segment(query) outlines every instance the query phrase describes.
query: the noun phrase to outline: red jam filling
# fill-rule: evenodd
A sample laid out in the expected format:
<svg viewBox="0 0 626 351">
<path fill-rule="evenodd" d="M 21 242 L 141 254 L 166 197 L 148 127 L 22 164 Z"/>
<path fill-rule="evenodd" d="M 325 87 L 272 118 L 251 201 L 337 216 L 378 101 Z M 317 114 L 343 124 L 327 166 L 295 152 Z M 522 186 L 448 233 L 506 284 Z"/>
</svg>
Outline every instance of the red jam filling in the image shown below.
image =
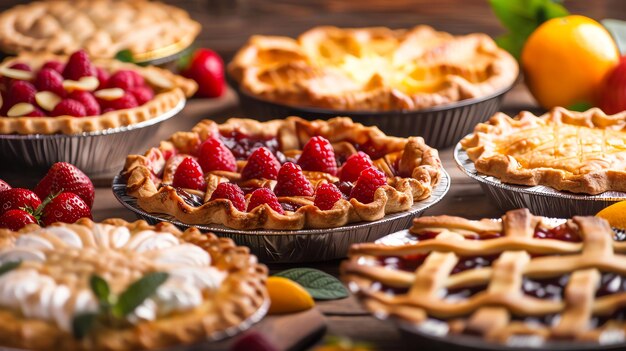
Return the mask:
<svg viewBox="0 0 626 351">
<path fill-rule="evenodd" d="M 264 147 L 271 151 L 278 159 L 282 163 L 286 162 L 286 158 L 280 151 L 280 146 L 277 138 L 273 137 L 267 138 L 249 136 L 236 130 L 231 132 L 221 134 L 221 139 L 225 146 L 232 151 L 237 160 L 246 160 L 256 148 Z"/>
<path fill-rule="evenodd" d="M 368 140 L 368 141 L 362 144 L 354 144 L 355 148 L 359 151 L 365 152 L 365 153 L 369 155 L 372 160 L 375 160 L 381 158 L 387 154 L 387 150 L 377 148 L 372 144 L 371 140 Z"/>
<path fill-rule="evenodd" d="M 544 239 L 553 239 L 568 242 L 581 242 L 581 237 L 566 224 L 563 224 L 556 227 L 548 229 L 540 228 L 536 228 L 534 235 L 535 238 Z"/>
<path fill-rule="evenodd" d="M 300 204 L 299 204 L 288 201 L 281 201 L 280 204 L 283 209 L 283 210 L 288 211 L 294 212 L 298 210 L 298 209 L 304 205 Z"/>
</svg>

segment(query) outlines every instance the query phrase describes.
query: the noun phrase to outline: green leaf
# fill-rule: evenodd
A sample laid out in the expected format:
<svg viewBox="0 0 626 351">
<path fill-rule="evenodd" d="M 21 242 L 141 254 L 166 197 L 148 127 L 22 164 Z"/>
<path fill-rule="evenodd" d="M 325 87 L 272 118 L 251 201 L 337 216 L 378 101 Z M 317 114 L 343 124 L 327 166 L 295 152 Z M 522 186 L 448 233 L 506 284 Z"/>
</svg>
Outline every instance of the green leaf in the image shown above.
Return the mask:
<svg viewBox="0 0 626 351">
<path fill-rule="evenodd" d="M 0 266 L 0 275 L 2 275 L 8 272 L 17 268 L 21 265 L 22 261 L 20 260 L 16 260 L 18 261 L 10 261 L 5 263 Z"/>
<path fill-rule="evenodd" d="M 569 106 L 566 106 L 567 109 L 574 111 L 582 112 L 586 111 L 591 108 L 595 106 L 594 105 L 590 103 L 585 101 L 581 101 L 573 104 Z"/>
<path fill-rule="evenodd" d="M 72 330 L 74 338 L 79 339 L 83 339 L 90 331 L 93 327 L 98 317 L 98 313 L 84 313 L 75 316 L 72 321 Z"/>
<path fill-rule="evenodd" d="M 102 306 L 107 306 L 110 304 L 111 296 L 110 288 L 107 282 L 101 277 L 96 275 L 92 275 L 90 279 L 90 286 L 92 291 Z"/>
<path fill-rule="evenodd" d="M 613 19 L 605 19 L 600 22 L 604 25 L 611 34 L 617 45 L 619 49 L 621 54 L 626 54 L 626 21 L 624 21 Z"/>
<path fill-rule="evenodd" d="M 336 278 L 320 270 L 309 268 L 296 268 L 283 271 L 274 275 L 292 280 L 304 287 L 311 295 L 315 300 L 331 300 L 344 298 L 348 296 L 348 292 L 341 282 Z"/>
<path fill-rule="evenodd" d="M 168 279 L 169 275 L 163 272 L 153 272 L 147 274 L 130 285 L 119 297 L 116 303 L 113 307 L 111 311 L 114 317 L 122 318 L 131 313 L 148 298 L 154 294 L 160 285 L 164 283 Z"/>
<path fill-rule="evenodd" d="M 126 50 L 119 51 L 115 56 L 115 59 L 120 61 L 125 62 L 134 63 L 134 58 L 132 53 L 130 50 L 126 49 Z"/>
</svg>

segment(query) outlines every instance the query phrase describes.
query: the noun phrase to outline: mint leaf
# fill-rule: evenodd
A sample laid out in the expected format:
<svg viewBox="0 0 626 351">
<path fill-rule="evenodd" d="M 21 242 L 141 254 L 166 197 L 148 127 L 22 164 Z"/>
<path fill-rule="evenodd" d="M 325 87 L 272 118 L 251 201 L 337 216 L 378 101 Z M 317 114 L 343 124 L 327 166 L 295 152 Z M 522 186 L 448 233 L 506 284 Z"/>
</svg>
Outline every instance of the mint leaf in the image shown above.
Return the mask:
<svg viewBox="0 0 626 351">
<path fill-rule="evenodd" d="M 112 308 L 111 312 L 115 317 L 120 318 L 124 317 L 132 312 L 148 298 L 154 294 L 160 285 L 164 283 L 168 279 L 169 275 L 163 272 L 153 272 L 145 275 L 130 285 L 119 297 L 116 303 Z"/>
<path fill-rule="evenodd" d="M 613 19 L 605 19 L 601 21 L 601 22 L 604 27 L 609 31 L 616 43 L 619 49 L 621 54 L 626 54 L 626 21 L 624 21 Z"/>
<path fill-rule="evenodd" d="M 594 105 L 588 102 L 582 101 L 583 102 L 578 102 L 566 107 L 568 109 L 574 111 L 583 112 L 588 110 L 593 107 L 594 107 Z"/>
<path fill-rule="evenodd" d="M 95 323 L 96 319 L 97 319 L 98 315 L 97 313 L 84 313 L 75 316 L 72 321 L 72 331 L 74 338 L 79 339 L 83 339 L 90 331 Z"/>
<path fill-rule="evenodd" d="M 134 58 L 132 53 L 130 50 L 126 49 L 127 50 L 123 50 L 116 53 L 115 58 L 115 59 L 123 62 L 134 63 Z"/>
<path fill-rule="evenodd" d="M 2 275 L 8 272 L 17 268 L 21 265 L 22 261 L 20 260 L 16 260 L 18 261 L 10 261 L 5 263 L 0 266 L 0 275 Z"/>
<path fill-rule="evenodd" d="M 320 270 L 309 268 L 296 268 L 283 271 L 274 275 L 292 280 L 304 287 L 315 300 L 331 300 L 344 298 L 348 296 L 348 292 L 341 282 L 336 278 Z"/>
<path fill-rule="evenodd" d="M 110 303 L 110 294 L 111 296 L 110 288 L 107 282 L 101 277 L 96 275 L 92 275 L 90 279 L 90 286 L 92 291 L 96 297 L 99 301 L 101 306 L 108 306 Z"/>
</svg>

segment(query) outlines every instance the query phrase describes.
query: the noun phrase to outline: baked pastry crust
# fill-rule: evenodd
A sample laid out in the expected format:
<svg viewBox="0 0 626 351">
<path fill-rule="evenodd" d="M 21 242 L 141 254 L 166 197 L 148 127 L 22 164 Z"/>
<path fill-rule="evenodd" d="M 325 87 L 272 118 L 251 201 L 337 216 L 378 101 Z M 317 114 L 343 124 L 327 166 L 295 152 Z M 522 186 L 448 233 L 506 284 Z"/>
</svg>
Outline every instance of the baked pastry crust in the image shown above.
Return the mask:
<svg viewBox="0 0 626 351">
<path fill-rule="evenodd" d="M 499 178 L 502 182 L 529 186 L 544 185 L 557 189 L 575 193 L 598 194 L 607 191 L 626 191 L 626 112 L 610 116 L 595 108 L 584 112 L 569 111 L 563 108 L 557 108 L 539 117 L 524 111 L 514 118 L 501 113 L 494 115 L 488 122 L 477 125 L 474 132 L 463 139 L 461 144 L 479 172 Z"/>
<path fill-rule="evenodd" d="M 328 26 L 314 28 L 304 33 L 296 40 L 288 37 L 266 36 L 253 36 L 228 66 L 229 73 L 239 84 L 239 88 L 251 95 L 279 103 L 298 106 L 316 107 L 350 111 L 359 110 L 385 111 L 392 110 L 413 110 L 443 105 L 461 100 L 486 96 L 511 86 L 517 78 L 519 68 L 514 58 L 496 45 L 491 38 L 483 34 L 456 36 L 443 32 L 438 32 L 427 26 L 419 26 L 406 30 L 393 30 L 381 27 L 344 29 Z"/>
<path fill-rule="evenodd" d="M 370 243 L 354 244 L 349 253 L 350 259 L 341 265 L 342 277 L 361 299 L 367 309 L 378 315 L 389 316 L 417 325 L 424 323 L 430 316 L 446 321 L 450 333 L 470 333 L 483 336 L 486 340 L 505 343 L 513 336 L 535 336 L 544 339 L 558 339 L 596 341 L 612 332 L 626 332 L 626 322 L 612 315 L 625 305 L 626 292 L 620 289 L 599 292 L 602 272 L 623 277 L 626 273 L 626 242 L 614 240 L 614 234 L 607 221 L 596 217 L 572 217 L 563 227 L 580 237 L 581 242 L 572 242 L 536 237 L 536 231 L 550 228 L 545 218 L 531 215 L 526 208 L 505 213 L 501 221 L 488 220 L 472 221 L 457 217 L 444 216 L 416 218 L 410 232 L 416 236 L 427 235 L 428 239 L 397 246 Z M 546 292 L 542 298 L 525 293 L 526 279 L 558 279 L 569 274 L 569 279 L 562 288 L 562 295 Z M 415 271 L 393 269 L 381 262 L 388 257 L 415 257 L 423 254 L 424 260 Z M 489 265 L 457 272 L 453 271 L 461 259 L 476 257 L 496 257 Z M 466 288 L 473 289 L 473 295 L 448 300 L 445 295 Z M 408 292 L 386 293 L 380 285 L 393 289 L 402 289 Z M 539 318 L 554 315 L 551 325 L 541 322 Z M 526 317 L 538 319 L 534 321 L 523 321 Z"/>
<path fill-rule="evenodd" d="M 113 58 L 120 51 L 129 50 L 133 56 L 135 63 L 174 54 L 191 45 L 200 31 L 201 25 L 190 18 L 188 13 L 181 9 L 158 2 L 138 0 L 130 1 L 100 0 L 82 0 L 78 1 L 41 1 L 14 7 L 0 14 L 0 50 L 6 53 L 35 52 L 62 54 L 68 55 L 82 48 L 92 57 Z"/>
<path fill-rule="evenodd" d="M 152 66 L 143 67 L 110 59 L 94 59 L 93 64 L 111 72 L 123 69 L 137 71 L 155 90 L 155 95 L 153 99 L 140 106 L 134 108 L 111 111 L 98 116 L 78 117 L 69 116 L 47 117 L 0 117 L 0 134 L 21 134 L 25 135 L 36 134 L 74 134 L 98 131 L 132 125 L 141 122 L 157 117 L 171 110 L 194 94 L 197 89 L 197 85 L 194 81 L 172 73 L 167 70 Z M 67 57 L 50 54 L 23 53 L 15 57 L 9 58 L 0 63 L 0 72 L 15 62 L 27 63 L 35 70 L 39 69 L 45 62 L 55 60 L 63 62 L 67 61 Z"/>
<path fill-rule="evenodd" d="M 160 316 L 153 320 L 144 320 L 120 327 L 99 325 L 82 340 L 78 340 L 54 322 L 39 318 L 27 318 L 13 307 L 0 307 L 0 317 L 4 322 L 0 327 L 0 338 L 3 346 L 39 350 L 119 350 L 158 349 L 169 346 L 199 342 L 240 324 L 266 305 L 268 298 L 265 283 L 268 268 L 256 262 L 256 257 L 249 254 L 248 248 L 236 246 L 232 240 L 218 237 L 211 233 L 205 234 L 194 228 L 182 232 L 169 223 L 162 223 L 152 226 L 143 221 L 129 223 L 119 219 L 108 219 L 99 224 L 84 218 L 74 224 L 57 223 L 50 227 L 42 229 L 36 225 L 30 225 L 16 232 L 0 228 L 0 255 L 4 262 L 12 256 L 6 253 L 24 246 L 25 242 L 39 238 L 55 246 L 49 250 L 38 246 L 28 246 L 44 255 L 43 261 L 24 259 L 16 270 L 34 270 L 46 279 L 53 279 L 59 288 L 63 285 L 72 290 L 87 289 L 90 275 L 95 273 L 107 278 L 114 293 L 133 280 L 151 270 L 156 261 L 150 262 L 151 252 L 159 253 L 167 249 L 167 245 L 140 248 L 130 247 L 134 238 L 146 237 L 146 231 L 156 231 L 158 235 L 168 234 L 185 245 L 192 245 L 209 254 L 211 266 L 227 275 L 216 290 L 203 292 L 202 303 L 192 309 Z M 121 238 L 114 230 L 125 227 L 131 234 L 126 245 L 116 248 L 114 243 Z M 71 243 L 66 230 L 80 237 L 81 245 L 77 247 Z M 66 312 L 79 298 L 76 292 L 66 303 Z M 36 290 L 31 291 L 33 300 L 45 292 Z M 163 240 L 170 241 L 171 237 Z"/>
<path fill-rule="evenodd" d="M 354 222 L 379 220 L 387 214 L 409 210 L 414 202 L 428 198 L 441 177 L 442 167 L 437 150 L 426 145 L 421 137 L 400 138 L 387 136 L 376 127 L 366 127 L 345 117 L 339 117 L 328 120 L 307 121 L 298 117 L 288 117 L 287 119 L 259 122 L 254 120 L 233 118 L 222 124 L 207 120 L 202 121 L 189 132 L 178 132 L 155 148 L 150 149 L 143 155 L 128 155 L 123 174 L 127 180 L 127 193 L 137 198 L 137 205 L 147 212 L 168 214 L 187 224 L 220 224 L 237 229 L 269 229 L 292 230 L 307 228 L 331 228 L 338 227 Z M 296 204 L 300 207 L 295 211 L 287 211 L 285 215 L 278 214 L 267 205 L 260 206 L 250 212 L 240 212 L 227 200 L 220 199 L 208 201 L 217 184 L 227 181 L 238 182 L 242 180 L 239 173 L 219 171 L 210 172 L 205 176 L 208 186 L 207 193 L 197 193 L 205 203 L 197 207 L 189 205 L 172 186 L 166 185 L 172 182 L 175 158 L 165 161 L 164 154 L 176 149 L 176 153 L 191 154 L 199 144 L 210 136 L 233 132 L 237 131 L 252 136 L 277 138 L 280 150 L 287 155 L 297 157 L 303 145 L 313 136 L 322 136 L 328 139 L 337 153 L 348 155 L 358 152 L 354 145 L 366 145 L 380 152 L 379 157 L 372 157 L 374 165 L 387 175 L 388 184 L 376 190 L 373 202 L 365 204 L 354 199 L 337 201 L 332 209 L 323 211 L 313 205 L 313 197 L 280 197 L 278 201 Z M 305 175 L 315 188 L 322 183 L 339 181 L 337 177 L 325 173 L 304 171 Z M 256 187 L 275 185 L 275 181 L 255 179 L 246 184 Z M 245 160 L 237 162 L 239 171 L 244 167 Z"/>
</svg>

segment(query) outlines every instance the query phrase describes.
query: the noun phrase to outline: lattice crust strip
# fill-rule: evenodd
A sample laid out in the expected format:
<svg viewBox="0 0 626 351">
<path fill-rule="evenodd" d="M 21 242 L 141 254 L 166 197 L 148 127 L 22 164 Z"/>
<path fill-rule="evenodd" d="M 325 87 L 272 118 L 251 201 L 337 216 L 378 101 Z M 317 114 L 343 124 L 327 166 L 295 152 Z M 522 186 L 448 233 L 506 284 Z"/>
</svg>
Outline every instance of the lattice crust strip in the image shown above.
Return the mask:
<svg viewBox="0 0 626 351">
<path fill-rule="evenodd" d="M 446 216 L 417 218 L 411 230 L 412 234 L 439 233 L 432 238 L 401 246 L 394 246 L 372 243 L 354 244 L 349 254 L 350 259 L 342 264 L 342 277 L 362 299 L 366 307 L 378 315 L 390 315 L 419 325 L 429 317 L 447 320 L 451 332 L 469 332 L 482 335 L 487 339 L 505 342 L 513 335 L 532 335 L 545 338 L 597 340 L 606 332 L 624 336 L 626 323 L 619 320 L 601 324 L 597 318 L 608 319 L 626 306 L 626 292 L 621 291 L 596 297 L 603 272 L 626 276 L 626 247 L 624 242 L 615 241 L 613 232 L 605 220 L 594 217 L 574 217 L 565 223 L 567 230 L 580 237 L 581 242 L 567 242 L 552 238 L 535 238 L 536 230 L 549 229 L 544 218 L 532 215 L 526 208 L 507 212 L 500 221 L 485 220 L 475 221 Z M 525 279 L 554 279 L 565 276 L 570 276 L 560 298 L 538 298 L 525 293 L 522 286 Z M 490 266 L 469 269 L 454 274 L 455 266 L 465 257 L 484 257 L 498 255 Z M 404 258 L 426 257 L 414 272 L 399 270 L 383 263 L 385 258 Z M 477 289 L 472 296 L 460 298 L 447 298 L 448 293 L 457 289 Z M 541 318 L 555 315 L 550 324 L 523 322 L 526 317 Z M 501 236 L 479 240 L 484 236 L 493 236 L 495 232 Z"/>
</svg>

